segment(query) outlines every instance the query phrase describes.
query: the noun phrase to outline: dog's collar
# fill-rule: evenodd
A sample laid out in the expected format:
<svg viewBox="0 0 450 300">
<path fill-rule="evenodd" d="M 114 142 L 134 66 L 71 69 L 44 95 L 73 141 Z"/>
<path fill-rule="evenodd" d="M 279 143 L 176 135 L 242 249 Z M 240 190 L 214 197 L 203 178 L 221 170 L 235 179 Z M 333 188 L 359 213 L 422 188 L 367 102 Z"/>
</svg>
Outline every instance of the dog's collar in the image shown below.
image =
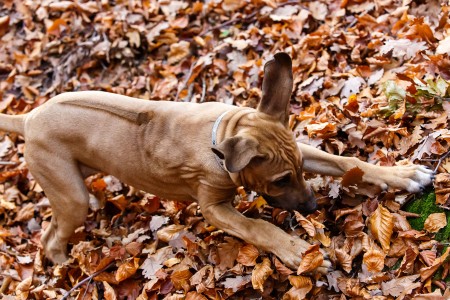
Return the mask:
<svg viewBox="0 0 450 300">
<path fill-rule="evenodd" d="M 223 112 L 216 120 L 214 124 L 212 129 L 212 133 L 211 137 L 212 145 L 215 146 L 217 145 L 217 132 L 220 124 L 223 119 L 228 112 L 230 112 L 230 110 Z M 218 164 L 225 170 L 226 170 L 223 160 L 222 160 L 216 155 L 215 154 L 215 158 Z"/>
</svg>

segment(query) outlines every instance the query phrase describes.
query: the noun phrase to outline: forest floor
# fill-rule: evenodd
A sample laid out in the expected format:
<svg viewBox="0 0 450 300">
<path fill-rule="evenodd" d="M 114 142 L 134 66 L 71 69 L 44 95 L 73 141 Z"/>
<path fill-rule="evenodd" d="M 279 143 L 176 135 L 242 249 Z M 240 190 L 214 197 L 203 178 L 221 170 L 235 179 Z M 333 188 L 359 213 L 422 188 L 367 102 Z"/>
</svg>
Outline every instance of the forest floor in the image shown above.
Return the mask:
<svg viewBox="0 0 450 300">
<path fill-rule="evenodd" d="M 23 156 L 27 146 L 22 137 L 12 133 L 2 134 L 0 142 L 0 294 L 5 299 L 250 299 L 450 299 L 449 282 L 450 161 L 445 155 L 449 152 L 450 78 L 450 35 L 449 8 L 438 1 L 385 0 L 369 1 L 350 0 L 314 1 L 236 0 L 185 1 L 151 0 L 99 0 L 95 1 L 3 0 L 0 9 L 0 111 L 9 114 L 25 114 L 58 94 L 66 91 L 101 90 L 146 99 L 197 102 L 217 101 L 240 106 L 256 107 L 260 98 L 264 63 L 279 51 L 287 52 L 293 58 L 294 90 L 291 101 L 290 127 L 298 140 L 333 154 L 356 157 L 369 163 L 390 166 L 415 163 L 437 170 L 433 184 L 422 195 L 391 189 L 380 191 L 375 188 L 343 185 L 342 179 L 306 174 L 319 200 L 319 208 L 314 214 L 302 215 L 269 206 L 262 197 L 239 188 L 234 205 L 246 216 L 264 219 L 328 252 L 334 268 L 328 275 L 288 269 L 274 256 L 212 227 L 203 218 L 196 203 L 180 203 L 131 188 L 108 174 L 98 174 L 87 179 L 86 184 L 91 194 L 102 201 L 104 208 L 92 207 L 85 225 L 77 230 L 69 243 L 71 258 L 67 264 L 54 266 L 43 255 L 40 238 L 52 215 L 48 199 L 29 171 Z"/>
</svg>

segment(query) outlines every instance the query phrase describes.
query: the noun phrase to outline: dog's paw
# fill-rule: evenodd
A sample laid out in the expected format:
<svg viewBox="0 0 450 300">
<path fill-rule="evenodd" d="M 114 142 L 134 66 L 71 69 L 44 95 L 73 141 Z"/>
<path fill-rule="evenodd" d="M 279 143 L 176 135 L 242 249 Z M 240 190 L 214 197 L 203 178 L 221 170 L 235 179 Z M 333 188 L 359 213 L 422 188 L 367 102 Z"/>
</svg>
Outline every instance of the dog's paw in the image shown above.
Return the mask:
<svg viewBox="0 0 450 300">
<path fill-rule="evenodd" d="M 379 185 L 384 191 L 389 187 L 396 189 L 405 190 L 409 192 L 414 193 L 422 191 L 424 188 L 432 183 L 433 175 L 433 171 L 425 166 L 417 165 L 408 165 L 404 166 L 384 167 L 376 166 L 376 169 L 369 173 L 364 175 L 366 183 L 368 182 Z"/>
<path fill-rule="evenodd" d="M 276 254 L 283 262 L 287 266 L 292 269 L 296 270 L 299 266 L 301 261 L 301 253 L 304 253 L 311 245 L 305 241 L 301 239 L 297 238 L 292 238 L 290 241 L 290 246 L 286 247 L 282 247 Z M 327 253 L 321 249 L 320 250 L 323 256 L 323 261 L 322 265 L 318 267 L 315 271 L 323 274 L 327 274 L 333 270 L 331 262 Z"/>
</svg>

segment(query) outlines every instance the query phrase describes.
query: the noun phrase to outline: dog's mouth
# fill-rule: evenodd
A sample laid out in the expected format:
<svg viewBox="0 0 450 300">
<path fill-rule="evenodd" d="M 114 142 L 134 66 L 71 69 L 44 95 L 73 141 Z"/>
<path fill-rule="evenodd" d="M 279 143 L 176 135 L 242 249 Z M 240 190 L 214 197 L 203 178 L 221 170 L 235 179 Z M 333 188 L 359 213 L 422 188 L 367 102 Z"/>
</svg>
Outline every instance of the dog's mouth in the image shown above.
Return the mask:
<svg viewBox="0 0 450 300">
<path fill-rule="evenodd" d="M 314 212 L 317 208 L 317 203 L 314 198 L 310 200 L 305 203 L 296 203 L 293 205 L 287 205 L 280 200 L 276 198 L 266 194 L 262 194 L 262 196 L 270 206 L 282 208 L 288 210 L 297 210 L 304 213 L 310 213 Z"/>
</svg>

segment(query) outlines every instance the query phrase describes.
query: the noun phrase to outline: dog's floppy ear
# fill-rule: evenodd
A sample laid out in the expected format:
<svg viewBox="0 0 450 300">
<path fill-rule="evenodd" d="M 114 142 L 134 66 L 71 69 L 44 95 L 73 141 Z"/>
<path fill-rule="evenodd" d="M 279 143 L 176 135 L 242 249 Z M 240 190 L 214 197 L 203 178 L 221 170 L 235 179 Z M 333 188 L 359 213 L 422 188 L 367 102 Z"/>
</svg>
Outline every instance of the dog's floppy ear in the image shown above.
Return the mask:
<svg viewBox="0 0 450 300">
<path fill-rule="evenodd" d="M 293 88 L 292 60 L 289 55 L 283 52 L 281 52 L 274 55 L 274 59 L 267 62 L 264 67 L 264 75 L 262 87 L 262 98 L 258 107 L 258 111 L 265 113 L 277 118 L 281 122 L 287 126 L 289 115 L 289 102 Z"/>
<path fill-rule="evenodd" d="M 259 156 L 258 149 L 259 144 L 257 140 L 253 138 L 244 137 L 240 136 L 235 136 L 226 139 L 218 145 L 211 148 L 212 150 L 219 158 L 224 160 L 225 164 L 227 170 L 232 173 L 236 173 L 240 171 L 247 166 L 252 159 Z"/>
</svg>

